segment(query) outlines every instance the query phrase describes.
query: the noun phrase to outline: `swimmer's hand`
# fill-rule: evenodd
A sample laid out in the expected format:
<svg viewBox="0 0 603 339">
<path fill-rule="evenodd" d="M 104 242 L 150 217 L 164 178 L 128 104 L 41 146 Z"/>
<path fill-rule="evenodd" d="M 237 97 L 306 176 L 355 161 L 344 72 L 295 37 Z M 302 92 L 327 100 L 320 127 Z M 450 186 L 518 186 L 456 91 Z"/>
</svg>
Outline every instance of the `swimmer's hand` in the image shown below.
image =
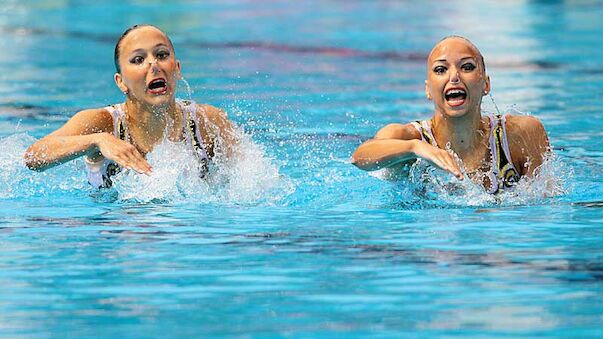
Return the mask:
<svg viewBox="0 0 603 339">
<path fill-rule="evenodd" d="M 132 169 L 141 174 L 151 175 L 152 171 L 152 168 L 136 147 L 129 143 L 117 138 L 109 133 L 99 133 L 96 145 L 103 156 L 108 159 L 113 161 L 123 168 Z"/>
<path fill-rule="evenodd" d="M 443 170 L 447 171 L 454 175 L 458 179 L 462 181 L 464 177 L 459 166 L 456 161 L 453 155 L 447 151 L 433 146 L 425 142 L 421 141 L 418 141 L 413 144 L 412 151 L 418 158 L 424 159 Z"/>
</svg>

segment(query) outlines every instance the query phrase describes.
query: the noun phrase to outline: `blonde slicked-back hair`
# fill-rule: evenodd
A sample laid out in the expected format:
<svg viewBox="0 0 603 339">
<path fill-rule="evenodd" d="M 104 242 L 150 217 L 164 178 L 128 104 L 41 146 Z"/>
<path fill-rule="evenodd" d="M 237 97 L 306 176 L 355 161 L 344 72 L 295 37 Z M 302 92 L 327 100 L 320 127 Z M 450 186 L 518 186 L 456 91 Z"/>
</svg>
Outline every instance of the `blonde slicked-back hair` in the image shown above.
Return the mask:
<svg viewBox="0 0 603 339">
<path fill-rule="evenodd" d="M 438 41 L 434 46 L 434 47 L 438 45 L 442 42 L 448 39 L 456 38 L 457 39 L 461 39 L 465 41 L 471 45 L 475 50 L 478 54 L 479 58 L 478 57 L 478 61 L 483 70 L 485 76 L 486 72 L 485 60 L 481 52 L 474 43 L 467 38 L 459 35 L 448 35 Z"/>
</svg>

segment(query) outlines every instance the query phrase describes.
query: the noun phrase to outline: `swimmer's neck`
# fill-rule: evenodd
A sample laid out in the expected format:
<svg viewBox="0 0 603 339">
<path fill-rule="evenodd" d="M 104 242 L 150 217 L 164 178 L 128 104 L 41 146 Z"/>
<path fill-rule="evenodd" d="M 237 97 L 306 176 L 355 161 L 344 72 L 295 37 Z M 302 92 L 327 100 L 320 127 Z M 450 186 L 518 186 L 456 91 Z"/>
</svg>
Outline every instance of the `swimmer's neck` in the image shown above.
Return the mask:
<svg viewBox="0 0 603 339">
<path fill-rule="evenodd" d="M 149 152 L 153 147 L 163 139 L 169 119 L 173 122 L 175 122 L 177 107 L 175 100 L 172 100 L 168 103 L 160 105 L 150 105 L 132 100 L 128 98 L 125 103 L 125 112 L 129 131 L 134 143 L 139 149 L 145 153 Z"/>
<path fill-rule="evenodd" d="M 165 124 L 166 117 L 174 118 L 177 107 L 175 100 L 172 100 L 167 103 L 156 105 L 152 105 L 137 101 L 132 100 L 128 98 L 125 103 L 125 112 L 129 120 L 143 126 L 151 126 L 155 124 Z"/>
<path fill-rule="evenodd" d="M 449 117 L 436 111 L 432 119 L 432 130 L 439 146 L 445 148 L 447 144 L 462 159 L 476 150 L 483 144 L 485 134 L 487 131 L 487 125 L 483 119 L 480 112 L 470 114 L 466 114 L 460 117 Z"/>
</svg>

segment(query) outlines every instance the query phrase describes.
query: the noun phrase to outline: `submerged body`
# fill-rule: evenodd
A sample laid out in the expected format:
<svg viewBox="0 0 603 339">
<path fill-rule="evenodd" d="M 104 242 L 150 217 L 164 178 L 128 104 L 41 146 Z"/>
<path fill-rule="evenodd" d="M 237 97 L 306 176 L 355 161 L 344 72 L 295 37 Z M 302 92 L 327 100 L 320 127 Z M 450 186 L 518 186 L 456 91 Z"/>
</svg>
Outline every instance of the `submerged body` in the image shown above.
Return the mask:
<svg viewBox="0 0 603 339">
<path fill-rule="evenodd" d="M 370 171 L 385 168 L 395 171 L 400 167 L 419 158 L 424 159 L 462 180 L 465 176 L 463 172 L 472 180 L 483 185 L 488 192 L 493 193 L 510 186 L 524 176 L 533 176 L 537 168 L 543 163 L 545 155 L 550 149 L 546 131 L 538 119 L 530 116 L 507 115 L 494 119 L 481 114 L 481 98 L 490 92 L 490 78 L 486 75 L 484 59 L 478 49 L 465 38 L 453 36 L 443 39 L 432 50 L 428 59 L 428 71 L 425 87 L 426 97 L 434 102 L 434 113 L 431 119 L 422 123 L 390 124 L 380 129 L 374 137 L 359 146 L 352 156 L 352 163 L 361 169 Z"/>
</svg>

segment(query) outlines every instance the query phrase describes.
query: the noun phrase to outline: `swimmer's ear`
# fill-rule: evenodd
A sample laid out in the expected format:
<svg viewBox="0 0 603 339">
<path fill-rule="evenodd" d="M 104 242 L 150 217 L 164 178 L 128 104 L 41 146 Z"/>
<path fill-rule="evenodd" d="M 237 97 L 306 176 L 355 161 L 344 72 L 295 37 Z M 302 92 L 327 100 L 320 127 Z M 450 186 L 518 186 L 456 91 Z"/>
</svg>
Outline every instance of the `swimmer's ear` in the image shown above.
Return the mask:
<svg viewBox="0 0 603 339">
<path fill-rule="evenodd" d="M 129 93 L 128 92 L 128 89 L 126 85 L 124 84 L 123 79 L 120 73 L 115 73 L 114 78 L 114 80 L 119 89 L 125 94 Z"/>
<path fill-rule="evenodd" d="M 427 99 L 431 101 L 432 99 L 429 88 L 428 82 L 429 81 L 425 80 L 425 94 Z"/>
<path fill-rule="evenodd" d="M 487 95 L 490 91 L 491 87 L 490 82 L 490 77 L 486 75 L 485 84 L 483 95 Z"/>
<path fill-rule="evenodd" d="M 180 61 L 178 60 L 176 60 L 176 76 L 179 81 L 182 78 L 181 73 L 181 68 Z"/>
</svg>

